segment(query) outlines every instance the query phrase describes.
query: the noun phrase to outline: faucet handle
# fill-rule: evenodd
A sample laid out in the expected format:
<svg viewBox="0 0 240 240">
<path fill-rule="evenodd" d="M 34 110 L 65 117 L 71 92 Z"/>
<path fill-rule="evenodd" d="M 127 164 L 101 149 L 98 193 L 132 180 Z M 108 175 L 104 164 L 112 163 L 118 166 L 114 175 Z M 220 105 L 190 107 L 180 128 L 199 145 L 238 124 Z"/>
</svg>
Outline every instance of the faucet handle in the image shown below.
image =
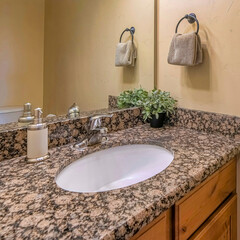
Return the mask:
<svg viewBox="0 0 240 240">
<path fill-rule="evenodd" d="M 100 133 L 103 134 L 107 134 L 108 133 L 108 129 L 105 127 L 104 127 L 100 129 Z"/>
<path fill-rule="evenodd" d="M 91 116 L 90 121 L 97 119 L 106 118 L 108 118 L 106 117 L 110 118 L 114 115 L 112 114 L 101 114 L 97 115 Z"/>
<path fill-rule="evenodd" d="M 102 118 L 108 118 L 106 117 L 110 118 L 114 115 L 112 114 L 99 114 L 101 115 L 96 115 L 91 117 L 90 120 L 90 130 L 96 130 L 100 128 L 101 128 L 102 120 L 101 122 Z"/>
</svg>

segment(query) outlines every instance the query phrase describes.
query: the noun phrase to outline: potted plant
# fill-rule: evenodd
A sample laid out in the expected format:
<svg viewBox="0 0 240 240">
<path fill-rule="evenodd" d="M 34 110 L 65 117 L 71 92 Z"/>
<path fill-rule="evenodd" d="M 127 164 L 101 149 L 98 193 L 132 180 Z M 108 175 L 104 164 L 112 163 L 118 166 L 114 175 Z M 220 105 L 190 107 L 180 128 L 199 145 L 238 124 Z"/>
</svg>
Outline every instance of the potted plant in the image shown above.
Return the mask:
<svg viewBox="0 0 240 240">
<path fill-rule="evenodd" d="M 162 127 L 166 116 L 170 116 L 169 115 L 174 113 L 176 107 L 176 103 L 177 101 L 171 97 L 169 92 L 158 90 L 155 89 L 148 93 L 148 97 L 145 100 L 142 105 L 143 111 L 142 111 L 145 122 L 148 118 L 149 120 L 151 128 L 152 127 L 157 128 Z"/>
<path fill-rule="evenodd" d="M 129 90 L 122 92 L 118 98 L 118 102 L 117 103 L 119 108 L 138 107 L 142 108 L 143 119 L 148 122 L 150 122 L 150 126 L 156 128 L 162 127 L 166 116 L 168 116 L 174 112 L 176 107 L 176 100 L 171 97 L 169 92 L 158 90 L 155 89 L 149 92 L 141 88 L 139 89 Z"/>
<path fill-rule="evenodd" d="M 123 91 L 118 98 L 117 104 L 118 108 L 122 108 L 137 107 L 143 107 L 143 101 L 144 103 L 148 96 L 148 92 L 142 88 L 138 88 L 140 89 L 129 90 Z"/>
</svg>

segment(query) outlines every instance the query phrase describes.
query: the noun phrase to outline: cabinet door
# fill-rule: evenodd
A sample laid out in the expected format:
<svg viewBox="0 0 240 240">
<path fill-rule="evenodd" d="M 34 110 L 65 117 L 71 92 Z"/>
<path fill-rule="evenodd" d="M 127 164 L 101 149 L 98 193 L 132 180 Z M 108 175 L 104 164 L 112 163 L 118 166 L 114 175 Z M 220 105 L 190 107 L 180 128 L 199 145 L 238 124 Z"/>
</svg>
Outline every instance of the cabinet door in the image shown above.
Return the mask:
<svg viewBox="0 0 240 240">
<path fill-rule="evenodd" d="M 231 193 L 235 191 L 236 187 L 236 162 L 237 161 L 233 160 L 214 174 L 183 198 L 175 204 L 175 222 L 176 240 L 185 240 L 189 238 L 206 220 L 221 204 Z"/>
<path fill-rule="evenodd" d="M 171 240 L 172 238 L 172 231 L 171 224 L 172 226 L 171 219 L 171 209 L 168 209 L 167 211 L 162 214 L 156 219 L 145 227 L 130 240 Z"/>
<path fill-rule="evenodd" d="M 168 238 L 167 239 L 166 223 L 165 219 L 163 219 L 157 223 L 151 228 L 143 234 L 138 238 L 136 239 L 139 240 L 167 240 Z"/>
<path fill-rule="evenodd" d="M 238 196 L 234 195 L 227 200 L 200 228 L 190 239 L 191 240 L 237 240 L 237 197 Z"/>
</svg>

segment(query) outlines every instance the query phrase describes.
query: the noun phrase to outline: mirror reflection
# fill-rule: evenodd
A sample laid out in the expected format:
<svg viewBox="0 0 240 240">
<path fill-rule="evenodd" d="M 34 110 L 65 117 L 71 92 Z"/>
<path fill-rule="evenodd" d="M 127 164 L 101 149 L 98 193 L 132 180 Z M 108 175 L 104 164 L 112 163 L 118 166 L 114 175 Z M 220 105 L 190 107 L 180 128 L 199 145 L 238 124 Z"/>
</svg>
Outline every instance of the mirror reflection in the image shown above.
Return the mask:
<svg viewBox="0 0 240 240">
<path fill-rule="evenodd" d="M 0 124 L 17 121 L 19 117 L 23 115 L 23 104 L 31 103 L 33 109 L 39 107 L 43 109 L 44 117 L 50 114 L 57 115 L 66 115 L 70 106 L 79 108 L 79 112 L 108 108 L 108 95 L 118 96 L 123 90 L 141 87 L 151 90 L 154 86 L 154 0 L 90 0 L 0 0 L 0 120 Z M 126 30 L 123 35 L 120 43 L 120 35 Z M 74 102 L 78 106 L 71 106 Z M 29 111 L 29 106 L 25 106 L 25 108 Z M 134 27 L 135 32 L 130 29 Z"/>
</svg>

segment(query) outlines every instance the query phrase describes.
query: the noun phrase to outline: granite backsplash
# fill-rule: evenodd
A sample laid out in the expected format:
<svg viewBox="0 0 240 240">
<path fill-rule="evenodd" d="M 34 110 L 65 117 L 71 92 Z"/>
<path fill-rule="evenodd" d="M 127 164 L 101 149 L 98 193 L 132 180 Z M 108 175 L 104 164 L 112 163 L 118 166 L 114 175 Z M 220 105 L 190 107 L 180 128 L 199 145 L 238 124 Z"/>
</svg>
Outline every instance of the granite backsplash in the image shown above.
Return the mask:
<svg viewBox="0 0 240 240">
<path fill-rule="evenodd" d="M 110 95 L 109 94 L 108 101 L 108 106 L 111 108 L 117 108 L 117 99 L 118 97 Z"/>
<path fill-rule="evenodd" d="M 232 137 L 236 139 L 236 140 L 240 140 L 240 117 L 233 116 L 229 115 L 202 111 L 186 109 L 182 108 L 178 108 L 175 114 L 171 117 L 170 124 L 173 125 L 192 129 L 209 133 L 219 134 L 223 135 L 227 137 Z"/>
<path fill-rule="evenodd" d="M 48 123 L 49 135 L 49 148 L 52 148 L 72 143 L 79 141 L 83 138 L 86 133 L 88 127 L 89 121 L 90 116 L 81 116 L 80 118 L 74 119 L 68 119 L 64 118 L 56 120 Z M 26 128 L 8 129 L 6 128 L 4 132 L 3 129 L 0 133 L 0 161 L 5 159 L 9 159 L 26 155 L 27 145 L 27 132 Z M 94 112 L 99 114 L 104 113 L 112 113 L 114 117 L 110 118 L 103 118 L 103 127 L 107 127 L 109 132 L 117 131 L 136 126 L 141 125 L 144 123 L 141 115 L 141 111 L 137 108 L 131 108 L 122 110 L 114 109 L 107 109 L 103 111 Z"/>
<path fill-rule="evenodd" d="M 229 115 L 202 111 L 188 109 L 182 108 L 177 108 L 176 112 L 171 117 L 167 124 L 188 128 L 195 130 L 211 133 L 218 133 L 229 137 L 233 137 L 240 140 L 240 117 L 233 116 Z M 109 96 L 109 107 L 117 108 L 117 97 L 113 96 Z"/>
<path fill-rule="evenodd" d="M 89 117 L 94 114 L 113 113 L 113 118 L 103 118 L 103 126 L 108 128 L 109 132 L 112 132 L 125 129 L 144 124 L 141 114 L 140 108 L 117 109 L 117 97 L 113 96 L 109 96 L 109 108 L 88 112 L 82 112 L 80 117 L 75 119 L 69 119 L 65 116 L 60 116 L 53 118 L 47 120 L 49 131 L 49 148 L 61 146 L 79 141 L 85 136 L 89 121 Z M 181 108 L 177 108 L 176 112 L 166 124 L 178 126 L 205 132 L 219 134 L 240 140 L 240 119 L 239 117 L 207 112 Z M 27 145 L 27 133 L 26 128 L 20 127 L 16 124 L 12 124 L 3 126 L 0 129 L 0 160 L 9 159 L 26 155 Z"/>
</svg>

